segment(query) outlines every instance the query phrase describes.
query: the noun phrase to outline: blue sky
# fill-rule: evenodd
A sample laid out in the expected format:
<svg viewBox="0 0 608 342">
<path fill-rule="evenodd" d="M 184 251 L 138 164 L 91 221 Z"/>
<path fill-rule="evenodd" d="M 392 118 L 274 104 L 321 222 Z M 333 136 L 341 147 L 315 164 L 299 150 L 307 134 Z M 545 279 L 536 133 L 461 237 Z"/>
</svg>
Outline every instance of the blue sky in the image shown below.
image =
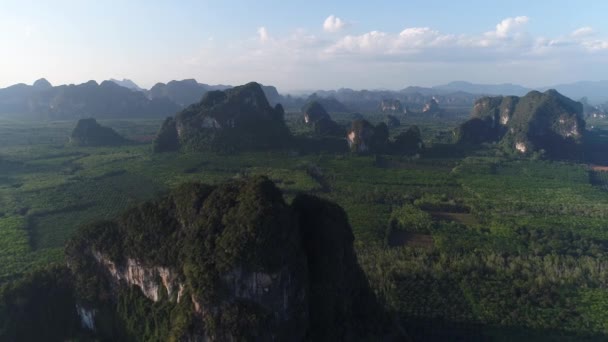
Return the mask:
<svg viewBox="0 0 608 342">
<path fill-rule="evenodd" d="M 608 79 L 608 1 L 438 1 L 380 1 L 360 3 L 353 1 L 138 1 L 118 1 L 56 0 L 52 1 L 0 0 L 0 87 L 20 82 L 31 83 L 37 78 L 45 77 L 55 84 L 84 82 L 90 79 L 129 78 L 145 87 L 175 79 L 194 78 L 203 83 L 241 84 L 252 80 L 275 85 L 282 91 L 347 87 L 400 89 L 408 85 L 428 86 L 458 80 L 492 83 L 512 82 L 532 86 L 548 85 L 565 82 Z"/>
</svg>

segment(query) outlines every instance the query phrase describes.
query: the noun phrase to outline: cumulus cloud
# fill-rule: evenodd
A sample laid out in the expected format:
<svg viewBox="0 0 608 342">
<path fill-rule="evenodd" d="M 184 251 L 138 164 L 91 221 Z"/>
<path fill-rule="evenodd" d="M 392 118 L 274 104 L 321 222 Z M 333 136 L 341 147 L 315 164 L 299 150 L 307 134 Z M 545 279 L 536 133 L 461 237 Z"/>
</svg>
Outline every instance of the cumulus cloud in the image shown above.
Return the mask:
<svg viewBox="0 0 608 342">
<path fill-rule="evenodd" d="M 498 37 L 506 37 L 513 33 L 518 31 L 522 29 L 529 21 L 529 17 L 525 16 L 518 16 L 513 18 L 506 18 L 496 25 L 496 29 L 495 32 Z"/>
<path fill-rule="evenodd" d="M 206 56 L 200 59 L 207 65 L 213 62 L 218 70 L 224 65 L 232 65 L 231 69 L 238 68 L 239 75 L 247 75 L 252 79 L 282 79 L 286 85 L 293 79 L 326 79 L 337 80 L 352 79 L 364 84 L 368 78 L 355 75 L 390 75 L 394 72 L 402 77 L 420 74 L 418 70 L 436 70 L 441 75 L 447 72 L 451 75 L 462 73 L 466 76 L 465 69 L 478 76 L 481 66 L 485 71 L 481 74 L 509 75 L 513 77 L 528 77 L 533 81 L 536 70 L 545 70 L 548 76 L 587 70 L 589 65 L 603 65 L 608 57 L 608 38 L 588 27 L 582 27 L 572 32 L 565 32 L 560 36 L 547 37 L 533 34 L 527 30 L 528 17 L 522 16 L 502 19 L 494 26 L 475 34 L 463 34 L 452 32 L 443 32 L 428 26 L 406 27 L 396 32 L 377 30 L 355 34 L 314 35 L 305 29 L 298 29 L 287 35 L 271 36 L 265 27 L 258 28 L 257 37 L 233 45 L 231 51 L 220 56 Z M 327 26 L 334 28 L 345 25 L 341 19 L 330 16 Z M 213 54 L 214 49 L 208 49 L 208 54 Z M 363 74 L 354 70 L 367 70 Z"/>
<path fill-rule="evenodd" d="M 330 15 L 330 16 L 326 18 L 323 24 L 323 29 L 327 32 L 337 32 L 342 30 L 347 27 L 347 23 L 343 20 L 341 18 L 337 17 L 334 15 Z"/>
<path fill-rule="evenodd" d="M 259 39 L 262 42 L 267 42 L 270 38 L 267 29 L 264 27 L 259 27 L 257 31 Z"/>
</svg>

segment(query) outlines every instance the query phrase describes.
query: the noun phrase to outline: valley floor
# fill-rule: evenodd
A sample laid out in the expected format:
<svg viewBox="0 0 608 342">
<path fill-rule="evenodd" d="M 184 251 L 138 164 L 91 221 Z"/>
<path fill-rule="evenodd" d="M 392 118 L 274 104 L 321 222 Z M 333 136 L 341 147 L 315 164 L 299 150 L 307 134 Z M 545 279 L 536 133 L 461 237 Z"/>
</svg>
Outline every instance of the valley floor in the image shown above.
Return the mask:
<svg viewBox="0 0 608 342">
<path fill-rule="evenodd" d="M 533 340 L 544 338 L 597 338 L 608 331 L 608 172 L 582 164 L 521 159 L 498 154 L 491 148 L 462 155 L 407 157 L 318 154 L 305 155 L 283 152 L 245 153 L 230 155 L 207 153 L 174 153 L 152 154 L 150 143 L 141 143 L 115 148 L 89 148 L 67 147 L 65 143 L 74 122 L 34 123 L 0 121 L 0 283 L 16 279 L 26 272 L 54 263 L 63 263 L 63 245 L 79 226 L 95 220 L 114 217 L 125 209 L 186 181 L 216 183 L 231 178 L 265 174 L 279 186 L 290 201 L 297 192 L 312 193 L 336 202 L 346 210 L 353 229 L 359 260 L 377 294 L 402 320 L 413 336 L 435 336 L 438 340 L 459 334 L 480 339 L 511 340 L 507 336 Z M 161 122 L 154 120 L 104 122 L 131 139 L 145 141 L 156 132 Z"/>
</svg>

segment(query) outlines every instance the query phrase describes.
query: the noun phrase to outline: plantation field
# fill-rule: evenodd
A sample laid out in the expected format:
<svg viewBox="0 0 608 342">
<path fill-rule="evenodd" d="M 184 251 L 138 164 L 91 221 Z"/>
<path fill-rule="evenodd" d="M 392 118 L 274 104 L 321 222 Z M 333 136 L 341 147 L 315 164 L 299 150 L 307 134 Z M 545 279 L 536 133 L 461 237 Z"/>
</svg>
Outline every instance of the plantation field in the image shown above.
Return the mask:
<svg viewBox="0 0 608 342">
<path fill-rule="evenodd" d="M 336 202 L 346 210 L 353 229 L 358 258 L 377 294 L 400 317 L 413 337 L 446 333 L 497 339 L 517 336 L 553 339 L 557 336 L 598 337 L 608 333 L 606 302 L 608 291 L 608 172 L 592 171 L 587 164 L 525 159 L 497 153 L 492 145 L 473 151 L 458 150 L 449 145 L 450 130 L 458 124 L 458 119 L 410 121 L 404 117 L 402 126 L 391 130 L 392 136 L 412 123 L 419 124 L 428 150 L 420 156 L 408 157 L 319 153 L 307 154 L 285 151 L 227 154 L 203 153 L 174 153 L 152 154 L 149 137 L 154 135 L 160 124 L 159 120 L 118 120 L 101 122 L 136 142 L 129 145 L 111 148 L 81 148 L 65 144 L 75 122 L 29 123 L 0 120 L 0 283 L 13 279 L 35 268 L 63 261 L 63 244 L 81 225 L 96 220 L 114 217 L 124 210 L 186 181 L 217 183 L 228 179 L 260 174 L 267 175 L 283 190 L 288 202 L 299 192 L 312 193 Z M 296 115 L 287 114 L 289 128 L 301 135 L 309 134 Z M 375 122 L 383 121 L 383 115 L 369 116 Z"/>
</svg>

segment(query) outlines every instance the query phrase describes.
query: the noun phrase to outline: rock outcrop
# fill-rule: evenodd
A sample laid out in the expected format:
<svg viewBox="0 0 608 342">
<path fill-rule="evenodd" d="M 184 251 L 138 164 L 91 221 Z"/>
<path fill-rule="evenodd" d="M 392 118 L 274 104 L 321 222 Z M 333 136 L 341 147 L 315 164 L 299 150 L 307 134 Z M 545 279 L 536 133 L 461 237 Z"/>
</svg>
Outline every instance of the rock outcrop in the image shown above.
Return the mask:
<svg viewBox="0 0 608 342">
<path fill-rule="evenodd" d="M 287 205 L 277 187 L 264 176 L 212 186 L 194 183 L 183 185 L 164 198 L 134 208 L 116 220 L 92 224 L 80 232 L 66 247 L 68 263 L 74 275 L 79 312 L 86 325 L 93 326 L 97 336 L 116 339 L 115 330 L 107 321 L 130 327 L 122 338 L 133 340 L 234 341 L 274 341 L 345 340 L 396 337 L 388 317 L 376 300 L 358 263 L 353 248 L 353 236 L 344 211 L 335 204 L 310 196 L 298 195 L 291 205 Z"/>
<path fill-rule="evenodd" d="M 349 147 L 352 152 L 359 153 L 378 153 L 385 152 L 389 143 L 389 134 L 387 125 L 385 123 L 381 123 L 376 126 L 374 126 L 366 120 L 354 120 L 351 125 L 351 127 L 346 136 Z"/>
<path fill-rule="evenodd" d="M 391 99 L 384 99 L 386 100 L 382 100 L 379 106 L 380 111 L 384 113 L 398 114 L 402 114 L 405 113 L 404 109 L 400 101 L 399 100 Z"/>
<path fill-rule="evenodd" d="M 458 142 L 473 143 L 500 141 L 513 150 L 525 153 L 543 150 L 550 156 L 559 157 L 571 157 L 576 154 L 582 141 L 585 125 L 583 118 L 583 106 L 553 90 L 549 90 L 543 93 L 533 91 L 522 97 L 509 96 L 505 97 L 484 97 L 475 102 L 472 112 L 472 118 L 460 126 L 455 132 Z"/>
<path fill-rule="evenodd" d="M 163 129 L 159 132 L 168 135 L 177 134 L 180 147 L 189 150 L 224 150 L 263 149 L 284 147 L 286 142 L 291 137 L 284 121 L 284 110 L 280 104 L 272 108 L 268 102 L 261 87 L 258 83 L 253 82 L 245 85 L 236 87 L 223 91 L 208 91 L 199 103 L 189 106 L 175 116 L 175 131 L 170 133 Z M 173 149 L 163 145 L 162 138 L 159 133 L 156 144 L 159 151 Z M 173 124 L 164 124 L 164 128 L 173 130 Z"/>
<path fill-rule="evenodd" d="M 435 97 L 434 97 L 427 102 L 426 102 L 422 110 L 422 113 L 428 115 L 438 116 L 442 114 L 444 112 L 443 111 L 440 107 L 438 102 Z"/>
<path fill-rule="evenodd" d="M 114 146 L 127 143 L 128 141 L 111 128 L 102 126 L 93 118 L 83 119 L 78 121 L 70 136 L 69 143 L 75 146 L 87 146 L 91 147 L 106 146 Z"/>
<path fill-rule="evenodd" d="M 305 105 L 302 110 L 304 114 L 304 122 L 308 124 L 313 124 L 318 121 L 325 119 L 332 119 L 328 113 L 322 105 L 317 101 L 312 101 Z"/>
<path fill-rule="evenodd" d="M 312 101 L 303 107 L 304 119 L 305 123 L 313 126 L 315 134 L 319 136 L 342 136 L 344 133 L 344 129 L 339 126 L 336 122 L 332 120 L 329 114 L 321 104 L 317 101 Z"/>
</svg>

